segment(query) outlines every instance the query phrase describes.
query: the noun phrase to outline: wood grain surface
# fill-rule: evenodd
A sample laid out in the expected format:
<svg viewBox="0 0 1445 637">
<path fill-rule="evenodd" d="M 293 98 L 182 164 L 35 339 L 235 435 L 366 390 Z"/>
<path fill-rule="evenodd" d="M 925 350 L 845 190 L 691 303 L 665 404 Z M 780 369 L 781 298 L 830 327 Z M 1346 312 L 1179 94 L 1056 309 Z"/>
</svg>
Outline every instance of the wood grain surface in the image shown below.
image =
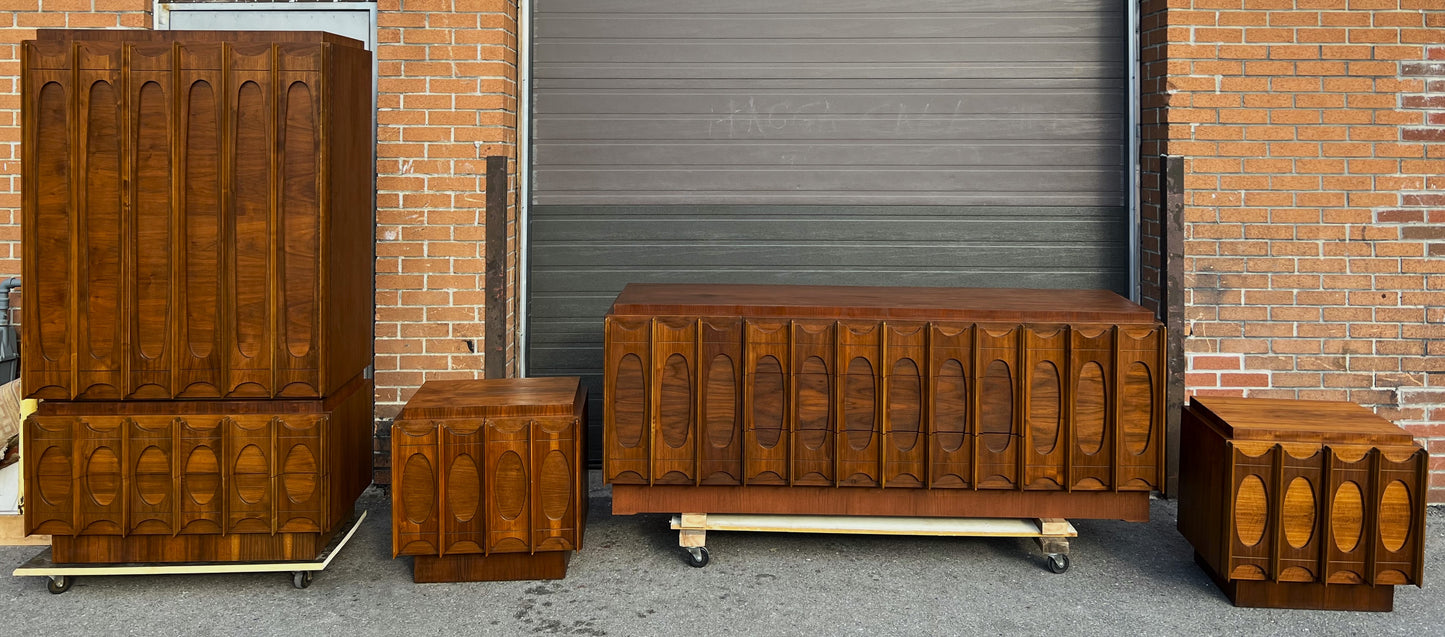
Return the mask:
<svg viewBox="0 0 1445 637">
<path fill-rule="evenodd" d="M 320 33 L 243 34 L 218 32 L 83 31 L 45 31 L 22 45 L 23 267 L 35 303 L 26 304 L 23 346 L 37 353 L 22 360 L 22 382 L 27 396 L 55 400 L 317 398 L 329 395 L 370 364 L 372 296 L 370 56 L 356 41 Z"/>
<path fill-rule="evenodd" d="M 392 510 L 393 556 L 416 555 L 415 581 L 480 581 L 490 579 L 562 578 L 566 562 L 543 554 L 581 549 L 587 511 L 585 423 L 586 392 L 577 377 L 564 378 L 498 379 L 428 382 L 413 396 L 392 426 Z M 521 553 L 530 559 L 503 557 Z"/>
<path fill-rule="evenodd" d="M 1356 404 L 1327 402 L 1195 397 L 1183 413 L 1181 446 L 1191 452 L 1181 457 L 1179 530 L 1194 546 L 1196 557 L 1237 605 L 1279 608 L 1325 608 L 1347 610 L 1388 610 L 1392 594 L 1380 591 L 1400 584 L 1423 584 L 1424 495 L 1427 491 L 1428 456 L 1405 431 Z"/>
</svg>

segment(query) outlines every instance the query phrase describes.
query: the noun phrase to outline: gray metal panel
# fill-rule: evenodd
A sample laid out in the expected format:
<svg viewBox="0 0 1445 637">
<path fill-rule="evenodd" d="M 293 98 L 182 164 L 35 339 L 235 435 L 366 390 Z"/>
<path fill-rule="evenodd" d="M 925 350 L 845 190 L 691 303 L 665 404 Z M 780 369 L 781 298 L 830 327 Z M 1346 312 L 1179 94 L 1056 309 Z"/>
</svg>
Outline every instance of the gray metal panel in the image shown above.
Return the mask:
<svg viewBox="0 0 1445 637">
<path fill-rule="evenodd" d="M 957 0 L 804 0 L 800 2 L 617 0 L 538 0 L 534 7 L 532 204 L 543 205 L 788 202 L 792 203 L 1115 206 L 1125 202 L 1124 124 L 1127 105 L 1124 8 L 1113 0 L 961 2 Z"/>
</svg>

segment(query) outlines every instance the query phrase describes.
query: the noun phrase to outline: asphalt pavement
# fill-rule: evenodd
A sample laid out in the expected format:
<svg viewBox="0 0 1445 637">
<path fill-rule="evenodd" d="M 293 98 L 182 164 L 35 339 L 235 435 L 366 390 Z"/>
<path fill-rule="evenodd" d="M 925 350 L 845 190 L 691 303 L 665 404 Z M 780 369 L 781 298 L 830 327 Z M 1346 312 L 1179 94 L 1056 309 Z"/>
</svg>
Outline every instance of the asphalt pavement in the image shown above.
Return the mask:
<svg viewBox="0 0 1445 637">
<path fill-rule="evenodd" d="M 1445 635 L 1445 587 L 1438 584 L 1445 563 L 1445 511 L 1435 506 L 1427 513 L 1426 588 L 1397 586 L 1392 613 L 1235 609 L 1192 560 L 1192 550 L 1175 528 L 1176 502 L 1154 500 L 1149 524 L 1080 520 L 1071 549 L 1072 566 L 1064 575 L 1049 572 L 1035 541 L 1023 539 L 896 537 L 709 532 L 710 565 L 700 569 L 687 566 L 665 515 L 611 516 L 608 490 L 594 487 L 584 548 L 573 556 L 566 579 L 558 581 L 412 584 L 410 558 L 390 558 L 389 497 L 374 486 L 358 502 L 370 515 L 351 541 L 306 590 L 293 589 L 289 573 L 78 577 L 69 593 L 49 595 L 42 577 L 0 577 L 0 635 L 586 635 L 590 636 L 823 635 L 915 636 L 934 635 Z M 35 547 L 0 547 L 0 565 L 20 565 L 40 551 Z"/>
</svg>

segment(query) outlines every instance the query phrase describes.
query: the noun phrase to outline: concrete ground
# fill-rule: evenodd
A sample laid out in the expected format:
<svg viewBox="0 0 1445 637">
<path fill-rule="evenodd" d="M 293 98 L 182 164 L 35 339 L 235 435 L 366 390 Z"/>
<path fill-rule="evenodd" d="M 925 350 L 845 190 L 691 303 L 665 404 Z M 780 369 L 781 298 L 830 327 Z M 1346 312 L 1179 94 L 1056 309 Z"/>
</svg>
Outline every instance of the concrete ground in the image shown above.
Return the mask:
<svg viewBox="0 0 1445 637">
<path fill-rule="evenodd" d="M 1235 609 L 1193 562 L 1191 549 L 1175 529 L 1176 502 L 1155 500 L 1149 524 L 1077 520 L 1071 570 L 1059 576 L 1048 572 L 1034 540 L 1017 539 L 928 538 L 709 532 L 710 566 L 698 570 L 685 565 L 665 515 L 611 516 L 608 491 L 594 490 L 584 549 L 574 555 L 565 581 L 413 585 L 409 558 L 390 559 L 389 496 L 374 487 L 358 503 L 371 514 L 351 542 L 307 590 L 293 590 L 288 574 L 83 577 L 63 595 L 47 594 L 44 578 L 0 577 L 0 635 L 616 635 L 1165 635 L 1445 635 L 1445 588 L 1438 579 L 1445 570 L 1445 510 L 1432 508 L 1427 517 L 1426 588 L 1397 587 L 1392 614 Z M 0 565 L 19 565 L 39 551 L 33 547 L 0 547 Z"/>
</svg>

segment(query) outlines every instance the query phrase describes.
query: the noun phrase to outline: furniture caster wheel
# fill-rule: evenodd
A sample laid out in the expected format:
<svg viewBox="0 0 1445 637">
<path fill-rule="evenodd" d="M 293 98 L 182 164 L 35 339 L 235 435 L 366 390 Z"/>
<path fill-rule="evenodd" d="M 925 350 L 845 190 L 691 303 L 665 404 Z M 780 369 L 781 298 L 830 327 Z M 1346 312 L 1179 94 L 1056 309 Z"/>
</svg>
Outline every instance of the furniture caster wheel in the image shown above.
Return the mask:
<svg viewBox="0 0 1445 637">
<path fill-rule="evenodd" d="M 1070 566 L 1070 561 L 1068 556 L 1063 554 L 1050 554 L 1048 557 L 1048 567 L 1050 571 L 1056 574 L 1061 574 L 1067 571 Z"/>
<path fill-rule="evenodd" d="M 686 560 L 688 565 L 698 569 L 707 566 L 710 561 L 710 555 L 707 547 L 686 547 Z"/>
<path fill-rule="evenodd" d="M 59 575 L 50 577 L 47 582 L 47 590 L 52 594 L 61 594 L 69 590 L 74 582 L 74 577 L 70 576 Z"/>
<path fill-rule="evenodd" d="M 314 573 L 311 571 L 295 571 L 293 573 L 292 582 L 294 587 L 298 589 L 306 589 L 312 584 L 314 577 Z"/>
</svg>

